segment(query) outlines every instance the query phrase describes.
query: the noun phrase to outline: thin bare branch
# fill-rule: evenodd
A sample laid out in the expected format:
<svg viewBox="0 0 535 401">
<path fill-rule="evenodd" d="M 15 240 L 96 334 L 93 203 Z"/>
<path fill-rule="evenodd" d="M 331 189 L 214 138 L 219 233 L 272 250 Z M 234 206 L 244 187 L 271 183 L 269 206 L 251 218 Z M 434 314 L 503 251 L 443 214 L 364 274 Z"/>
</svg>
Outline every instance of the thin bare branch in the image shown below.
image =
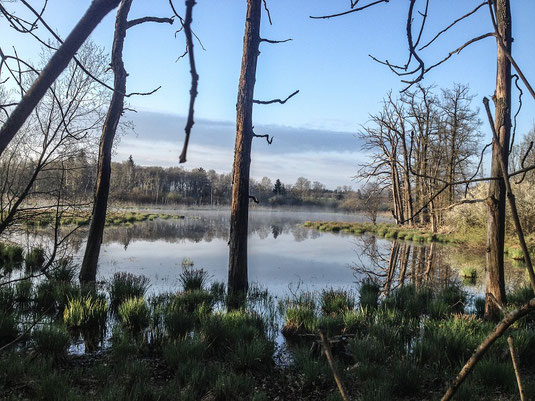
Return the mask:
<svg viewBox="0 0 535 401">
<path fill-rule="evenodd" d="M 424 45 L 418 49 L 421 51 L 428 47 L 443 34 L 453 27 L 455 25 L 461 21 L 467 18 L 476 12 L 482 7 L 486 5 L 489 1 L 484 1 L 484 2 L 480 4 L 474 9 L 468 13 L 457 19 L 445 28 L 436 34 L 434 38 Z"/>
<path fill-rule="evenodd" d="M 265 138 L 268 144 L 271 145 L 273 141 L 274 137 L 269 137 L 269 135 L 268 134 L 258 135 L 254 133 L 253 132 L 253 137 L 261 138 Z"/>
<path fill-rule="evenodd" d="M 290 38 L 285 40 L 273 40 L 262 38 L 261 37 L 260 42 L 264 42 L 268 43 L 273 44 L 285 43 L 294 40 Z"/>
<path fill-rule="evenodd" d="M 488 5 L 492 23 L 495 31 L 495 35 L 497 39 L 498 44 L 508 59 L 511 63 L 523 82 L 526 87 L 535 100 L 535 90 L 531 86 L 529 82 L 507 48 L 504 43 L 504 39 L 500 35 L 492 7 L 492 0 L 488 0 Z"/>
<path fill-rule="evenodd" d="M 196 69 L 194 54 L 194 45 L 192 37 L 192 32 L 191 28 L 193 8 L 196 4 L 195 0 L 186 0 L 186 17 L 183 25 L 186 38 L 186 42 L 190 67 L 191 79 L 190 98 L 187 122 L 185 128 L 185 140 L 182 152 L 179 158 L 179 163 L 183 163 L 186 162 L 187 151 L 192 127 L 194 124 L 194 106 L 196 97 L 198 93 L 197 91 L 199 76 Z"/>
<path fill-rule="evenodd" d="M 272 26 L 272 22 L 271 15 L 269 9 L 267 5 L 267 0 L 263 0 L 263 2 L 264 8 L 267 14 L 270 26 L 271 24 Z"/>
<path fill-rule="evenodd" d="M 283 100 L 279 99 L 275 99 L 267 101 L 253 100 L 253 103 L 258 104 L 262 104 L 264 105 L 271 104 L 275 103 L 284 104 L 291 98 L 299 93 L 299 90 L 297 90 L 291 94 L 285 99 Z"/>
<path fill-rule="evenodd" d="M 529 145 L 527 150 L 524 155 L 521 162 L 521 168 L 524 168 L 524 164 L 530 152 L 533 147 L 534 143 L 532 140 Z M 518 181 L 514 183 L 518 184 L 522 183 L 526 176 L 526 172 L 525 171 L 522 175 L 522 176 L 519 181 Z"/>
<path fill-rule="evenodd" d="M 172 25 L 175 19 L 171 18 L 161 17 L 154 17 L 148 16 L 146 17 L 138 18 L 127 22 L 127 29 L 131 28 L 134 26 L 144 23 L 148 22 L 163 23 L 168 23 Z"/>
<path fill-rule="evenodd" d="M 347 11 L 329 15 L 321 16 L 309 16 L 309 18 L 314 19 L 328 19 L 341 16 L 347 15 L 352 13 L 357 12 L 381 3 L 387 3 L 391 0 L 377 0 L 373 2 L 364 6 L 358 8 L 354 8 L 354 4 L 352 8 L 352 9 Z M 354 3 L 356 6 L 357 1 Z"/>
</svg>

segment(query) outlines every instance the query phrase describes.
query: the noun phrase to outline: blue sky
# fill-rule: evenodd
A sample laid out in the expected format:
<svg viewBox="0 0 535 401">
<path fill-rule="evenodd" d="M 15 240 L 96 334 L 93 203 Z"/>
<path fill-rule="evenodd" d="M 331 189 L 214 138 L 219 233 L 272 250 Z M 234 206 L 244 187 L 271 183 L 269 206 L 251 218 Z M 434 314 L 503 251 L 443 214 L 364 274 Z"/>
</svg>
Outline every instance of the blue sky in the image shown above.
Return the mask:
<svg viewBox="0 0 535 401">
<path fill-rule="evenodd" d="M 392 0 L 361 12 L 330 20 L 311 20 L 308 15 L 321 15 L 346 10 L 350 4 L 348 0 L 270 0 L 269 5 L 273 22 L 271 27 L 263 14 L 262 36 L 271 39 L 293 38 L 291 42 L 278 45 L 262 44 L 257 73 L 256 99 L 284 98 L 298 88 L 301 92 L 285 105 L 255 106 L 254 119 L 257 130 L 275 135 L 275 142 L 269 147 L 263 140 L 255 141 L 253 149 L 252 175 L 256 178 L 267 176 L 292 183 L 299 176 L 321 181 L 331 188 L 341 185 L 356 185 L 351 178 L 365 158 L 354 135 L 368 119 L 368 114 L 379 110 L 381 100 L 388 90 L 399 91 L 403 86 L 398 77 L 369 58 L 368 54 L 402 65 L 408 56 L 405 28 L 408 1 Z M 177 26 L 146 24 L 129 30 L 125 47 L 125 63 L 129 74 L 128 91 L 146 91 L 162 85 L 162 89 L 150 97 L 131 98 L 130 103 L 140 112 L 133 118 L 137 123 L 136 133 L 123 135 L 115 157 L 119 161 L 131 154 L 141 164 L 176 165 L 183 139 L 183 117 L 186 113 L 190 81 L 187 59 L 175 60 L 184 50 L 184 35 L 174 35 Z M 245 9 L 245 0 L 199 0 L 194 12 L 194 29 L 207 50 L 196 47 L 197 65 L 200 76 L 196 115 L 198 123 L 194 128 L 187 168 L 202 166 L 223 172 L 230 171 L 233 156 L 235 105 L 242 50 Z M 429 74 L 423 84 L 449 88 L 455 82 L 469 84 L 477 105 L 482 97 L 491 95 L 494 89 L 496 44 L 493 39 L 487 39 L 466 49 Z M 512 5 L 513 17 L 514 55 L 528 77 L 535 81 L 535 62 L 533 54 L 535 28 L 531 18 L 535 13 L 535 2 L 531 0 L 515 0 Z M 447 34 L 422 54 L 430 65 L 472 37 L 492 30 L 488 11 L 485 7 Z M 464 0 L 431 0 L 425 39 L 429 38 L 452 21 L 475 7 L 480 1 Z M 51 0 L 45 18 L 64 38 L 88 6 L 88 1 Z M 134 0 L 131 18 L 148 15 L 170 16 L 167 0 Z M 22 54 L 29 56 L 38 52 L 37 46 L 1 26 L 2 48 L 13 42 Z M 92 40 L 110 50 L 114 18 L 113 11 L 92 35 Z M 518 132 L 523 135 L 533 124 L 534 101 L 524 96 L 524 110 L 519 119 Z M 175 1 L 179 9 L 183 11 L 183 1 Z M 483 132 L 490 138 L 485 124 Z"/>
</svg>

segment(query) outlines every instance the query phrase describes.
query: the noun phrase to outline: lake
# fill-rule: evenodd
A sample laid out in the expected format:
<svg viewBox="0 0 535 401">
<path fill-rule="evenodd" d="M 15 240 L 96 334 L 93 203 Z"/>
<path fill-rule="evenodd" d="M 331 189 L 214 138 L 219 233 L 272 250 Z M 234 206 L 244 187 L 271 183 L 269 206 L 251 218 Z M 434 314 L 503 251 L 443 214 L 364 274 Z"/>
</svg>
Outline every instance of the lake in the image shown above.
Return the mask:
<svg viewBox="0 0 535 401">
<path fill-rule="evenodd" d="M 484 254 L 440 244 L 421 245 L 403 241 L 391 241 L 367 235 L 357 236 L 350 234 L 323 232 L 301 226 L 306 221 L 367 221 L 363 215 L 310 211 L 254 210 L 250 211 L 249 238 L 249 281 L 269 290 L 275 297 L 290 295 L 299 290 L 316 291 L 327 288 L 357 289 L 359 282 L 367 278 L 379 281 L 385 293 L 404 283 L 410 282 L 418 286 L 426 283 L 439 287 L 455 282 L 462 282 L 470 294 L 484 294 Z M 178 214 L 185 215 L 184 219 L 157 220 L 137 223 L 127 227 L 106 227 L 99 265 L 98 280 L 106 280 L 119 270 L 147 276 L 151 281 L 150 294 L 179 290 L 178 277 L 182 270 L 182 261 L 187 258 L 193 262 L 195 267 L 206 270 L 213 281 L 227 282 L 229 210 L 176 210 Z M 526 279 L 523 267 L 509 264 L 506 272 L 508 286 L 515 287 Z M 74 237 L 76 259 L 81 260 L 84 249 L 84 231 Z M 475 278 L 462 280 L 460 272 L 467 267 L 477 272 Z"/>
</svg>

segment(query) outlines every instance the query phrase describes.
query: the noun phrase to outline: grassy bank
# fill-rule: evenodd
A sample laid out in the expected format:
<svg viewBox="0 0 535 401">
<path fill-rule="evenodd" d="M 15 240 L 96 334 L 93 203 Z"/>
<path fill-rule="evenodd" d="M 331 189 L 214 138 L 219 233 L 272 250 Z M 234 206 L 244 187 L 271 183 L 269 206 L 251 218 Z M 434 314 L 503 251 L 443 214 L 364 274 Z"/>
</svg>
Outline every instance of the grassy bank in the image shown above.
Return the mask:
<svg viewBox="0 0 535 401">
<path fill-rule="evenodd" d="M 358 235 L 369 233 L 388 239 L 396 239 L 419 242 L 423 243 L 428 242 L 453 243 L 459 243 L 465 239 L 451 234 L 437 234 L 421 228 L 399 226 L 395 224 L 383 223 L 378 224 L 351 222 L 335 222 L 321 221 L 317 222 L 307 221 L 303 224 L 306 227 L 328 232 L 335 232 L 350 233 Z"/>
<path fill-rule="evenodd" d="M 137 222 L 150 221 L 158 219 L 164 220 L 173 219 L 181 219 L 185 216 L 165 213 L 145 213 L 132 211 L 130 212 L 108 212 L 106 218 L 106 225 L 111 226 L 130 225 Z M 56 216 L 54 211 L 41 213 L 37 216 L 33 215 L 23 221 L 27 227 L 37 227 L 42 228 L 54 226 L 56 222 Z M 87 211 L 82 213 L 70 214 L 64 213 L 59 219 L 59 226 L 84 226 L 89 225 L 91 216 Z"/>
<path fill-rule="evenodd" d="M 394 224 L 382 223 L 375 225 L 371 223 L 341 222 L 317 221 L 319 222 L 307 221 L 304 224 L 305 227 L 327 232 L 339 232 L 360 235 L 367 233 L 382 237 L 386 239 L 411 241 L 419 243 L 430 243 L 434 242 L 446 244 L 462 244 L 470 247 L 479 248 L 484 248 L 486 240 L 486 235 L 484 230 L 475 228 L 470 231 L 455 232 L 442 234 L 434 233 L 423 228 L 413 227 L 407 227 Z M 524 257 L 514 233 L 510 233 L 506 240 L 506 245 L 504 251 L 505 256 L 513 260 L 522 261 Z M 535 236 L 531 235 L 526 237 L 532 257 L 535 257 Z"/>
<path fill-rule="evenodd" d="M 0 347 L 12 344 L 0 352 L 0 399 L 15 400 L 272 400 L 340 400 L 333 378 L 318 341 L 318 331 L 323 330 L 328 335 L 342 378 L 354 400 L 437 400 L 455 374 L 493 326 L 481 319 L 482 300 L 475 300 L 469 310 L 467 296 L 458 286 L 446 286 L 439 290 L 408 285 L 385 292 L 374 282 L 363 282 L 358 291 L 326 289 L 318 293 L 301 292 L 277 301 L 268 292 L 252 286 L 243 309 L 227 313 L 226 287 L 221 283 L 208 284 L 208 273 L 189 266 L 182 268 L 179 292 L 147 297 L 148 279 L 120 272 L 97 291 L 81 288 L 74 282 L 74 269 L 64 264 L 56 267 L 48 278 L 34 282 L 23 281 L 0 287 Z M 505 342 L 503 338 L 493 347 L 461 390 L 458 399 L 516 400 L 515 378 Z M 535 315 L 524 317 L 511 331 L 519 355 L 526 393 L 535 392 Z M 508 296 L 513 306 L 534 295 L 529 289 L 522 289 Z M 280 332 L 287 340 L 287 350 L 278 349 L 275 340 Z M 80 356 L 67 353 L 72 343 L 88 352 Z"/>
</svg>

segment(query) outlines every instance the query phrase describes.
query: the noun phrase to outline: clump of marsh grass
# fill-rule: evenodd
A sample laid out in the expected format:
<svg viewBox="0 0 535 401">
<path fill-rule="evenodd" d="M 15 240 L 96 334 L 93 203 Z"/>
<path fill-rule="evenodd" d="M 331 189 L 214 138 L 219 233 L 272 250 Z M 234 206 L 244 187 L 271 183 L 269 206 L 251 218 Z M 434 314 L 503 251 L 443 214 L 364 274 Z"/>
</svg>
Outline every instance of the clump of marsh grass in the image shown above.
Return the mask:
<svg viewBox="0 0 535 401">
<path fill-rule="evenodd" d="M 362 308 L 369 308 L 373 309 L 377 308 L 379 301 L 380 287 L 377 283 L 372 280 L 364 280 L 361 284 L 359 291 L 359 303 Z"/>
<path fill-rule="evenodd" d="M 149 287 L 150 280 L 146 276 L 140 275 L 135 275 L 131 273 L 123 272 L 116 272 L 108 285 L 108 289 L 110 298 L 110 309 L 115 312 L 119 306 L 121 304 L 128 299 L 144 297 Z"/>
<path fill-rule="evenodd" d="M 184 291 L 199 290 L 203 290 L 207 284 L 209 279 L 209 274 L 204 269 L 184 268 L 179 277 L 179 281 Z"/>
<path fill-rule="evenodd" d="M 15 340 L 19 333 L 16 321 L 15 322 L 15 317 L 13 314 L 6 311 L 0 311 L 0 346 L 5 345 Z"/>
<path fill-rule="evenodd" d="M 25 256 L 25 266 L 28 271 L 33 272 L 39 270 L 43 265 L 45 261 L 45 250 L 39 247 L 31 249 Z"/>
<path fill-rule="evenodd" d="M 67 349 L 70 344 L 70 336 L 63 326 L 55 325 L 45 325 L 42 327 L 37 329 L 32 332 L 32 338 L 35 349 L 39 354 L 56 358 L 58 358 L 66 354 Z"/>
<path fill-rule="evenodd" d="M 63 320 L 67 328 L 74 330 L 87 331 L 91 331 L 93 330 L 104 331 L 107 317 L 108 305 L 106 299 L 102 296 L 90 294 L 86 296 L 74 298 L 69 300 L 64 310 L 63 316 Z"/>
<path fill-rule="evenodd" d="M 23 248 L 17 245 L 2 242 L 0 245 L 0 268 L 3 268 L 6 273 L 10 272 L 14 269 L 19 267 L 24 259 L 23 252 Z"/>
<path fill-rule="evenodd" d="M 150 311 L 148 305 L 143 297 L 132 297 L 134 298 L 129 298 L 119 305 L 118 310 L 118 314 L 124 326 L 133 333 L 138 333 L 147 328 L 150 322 Z"/>
<path fill-rule="evenodd" d="M 340 289 L 332 289 L 323 290 L 321 294 L 320 301 L 320 307 L 322 313 L 328 315 L 332 314 L 334 315 L 341 314 L 345 312 L 353 309 L 355 305 L 354 297 L 348 291 Z"/>
<path fill-rule="evenodd" d="M 317 327 L 317 320 L 315 310 L 308 305 L 297 305 L 288 307 L 285 312 L 284 319 L 284 324 L 282 330 L 282 334 L 287 338 L 294 339 L 300 335 L 314 333 Z"/>
</svg>

